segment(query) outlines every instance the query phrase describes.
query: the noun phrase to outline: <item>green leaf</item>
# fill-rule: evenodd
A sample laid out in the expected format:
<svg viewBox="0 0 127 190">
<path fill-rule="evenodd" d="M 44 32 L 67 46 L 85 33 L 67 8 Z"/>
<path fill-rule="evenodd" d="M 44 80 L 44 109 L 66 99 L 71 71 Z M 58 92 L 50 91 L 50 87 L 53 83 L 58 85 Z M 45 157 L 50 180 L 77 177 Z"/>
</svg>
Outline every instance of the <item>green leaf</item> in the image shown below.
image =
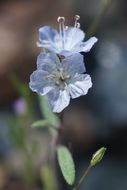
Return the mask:
<svg viewBox="0 0 127 190">
<path fill-rule="evenodd" d="M 73 185 L 73 184 L 75 180 L 75 165 L 71 154 L 69 150 L 64 146 L 59 146 L 57 150 L 57 156 L 59 165 L 64 178 L 69 185 Z"/>
<path fill-rule="evenodd" d="M 15 145 L 19 147 L 23 147 L 24 145 L 25 140 L 25 136 L 23 128 L 21 127 L 19 122 L 13 118 L 10 120 L 10 129 L 9 127 L 10 132 L 9 130 L 10 134 L 9 132 L 12 141 Z"/>
<path fill-rule="evenodd" d="M 33 128 L 38 128 L 41 127 L 39 128 L 43 127 L 42 128 L 47 126 L 49 123 L 48 124 L 47 120 L 37 120 L 39 121 L 35 121 L 32 125 Z"/>
<path fill-rule="evenodd" d="M 41 111 L 44 117 L 47 121 L 47 122 L 53 126 L 58 128 L 60 126 L 60 122 L 58 117 L 52 112 L 48 105 L 47 98 L 46 96 L 39 96 L 40 105 Z"/>
</svg>

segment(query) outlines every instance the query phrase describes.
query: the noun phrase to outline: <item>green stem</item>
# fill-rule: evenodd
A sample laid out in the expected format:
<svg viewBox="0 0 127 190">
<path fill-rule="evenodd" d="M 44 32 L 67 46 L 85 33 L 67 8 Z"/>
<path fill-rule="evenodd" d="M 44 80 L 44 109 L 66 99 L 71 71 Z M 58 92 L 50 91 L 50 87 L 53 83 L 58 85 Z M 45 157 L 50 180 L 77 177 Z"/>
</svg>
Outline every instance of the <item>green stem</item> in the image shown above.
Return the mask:
<svg viewBox="0 0 127 190">
<path fill-rule="evenodd" d="M 61 135 L 63 124 L 63 112 L 61 112 L 61 113 L 56 115 L 59 117 L 60 121 L 60 127 L 58 128 L 51 126 L 49 127 L 52 128 L 58 133 L 56 133 L 54 134 L 56 135 L 52 134 L 52 139 L 51 148 L 50 157 L 52 166 L 54 173 L 56 184 L 55 182 L 56 187 L 55 188 L 56 190 L 60 189 L 60 184 L 58 178 L 57 168 L 56 157 L 56 151 L 57 147 L 61 142 Z"/>
<path fill-rule="evenodd" d="M 103 7 L 99 14 L 96 16 L 91 25 L 88 29 L 86 33 L 87 36 L 90 37 L 93 35 L 99 26 L 105 15 L 110 7 L 112 3 L 112 0 L 106 0 L 106 2 L 105 2 Z"/>
<path fill-rule="evenodd" d="M 33 160 L 32 155 L 27 148 L 26 143 L 25 141 L 23 147 L 22 145 L 22 149 L 24 152 L 25 157 L 24 160 L 24 169 L 23 167 L 24 175 L 24 179 L 27 184 L 27 185 L 34 186 L 35 186 L 36 182 L 35 176 L 34 173 Z"/>
<path fill-rule="evenodd" d="M 59 128 L 58 128 L 54 126 L 49 124 L 47 127 L 50 129 L 52 129 L 57 132 L 59 132 Z"/>
<path fill-rule="evenodd" d="M 77 190 L 80 185 L 86 177 L 90 171 L 92 167 L 90 164 L 86 170 L 77 183 L 73 189 L 73 190 Z"/>
</svg>

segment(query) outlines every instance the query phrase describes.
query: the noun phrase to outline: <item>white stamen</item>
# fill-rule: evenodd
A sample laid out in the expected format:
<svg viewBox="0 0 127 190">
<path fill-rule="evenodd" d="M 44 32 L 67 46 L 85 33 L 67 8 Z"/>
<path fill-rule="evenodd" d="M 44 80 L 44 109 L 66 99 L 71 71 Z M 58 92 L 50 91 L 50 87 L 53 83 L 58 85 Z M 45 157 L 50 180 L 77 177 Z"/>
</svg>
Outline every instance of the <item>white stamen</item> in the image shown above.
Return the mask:
<svg viewBox="0 0 127 190">
<path fill-rule="evenodd" d="M 78 21 L 76 24 L 76 28 L 80 28 L 80 23 Z"/>
<path fill-rule="evenodd" d="M 62 43 L 62 47 L 64 50 L 65 38 L 65 25 L 64 27 L 65 18 L 63 17 L 58 17 L 57 21 L 59 22 L 59 26 L 60 34 Z"/>
<path fill-rule="evenodd" d="M 69 29 L 68 28 L 68 26 L 65 26 L 65 30 Z"/>
<path fill-rule="evenodd" d="M 75 15 L 74 19 L 75 19 L 74 27 L 76 27 L 76 28 L 80 25 L 78 24 L 77 26 L 77 23 L 80 23 L 78 22 L 77 22 L 80 18 L 80 16 L 79 15 Z"/>
</svg>

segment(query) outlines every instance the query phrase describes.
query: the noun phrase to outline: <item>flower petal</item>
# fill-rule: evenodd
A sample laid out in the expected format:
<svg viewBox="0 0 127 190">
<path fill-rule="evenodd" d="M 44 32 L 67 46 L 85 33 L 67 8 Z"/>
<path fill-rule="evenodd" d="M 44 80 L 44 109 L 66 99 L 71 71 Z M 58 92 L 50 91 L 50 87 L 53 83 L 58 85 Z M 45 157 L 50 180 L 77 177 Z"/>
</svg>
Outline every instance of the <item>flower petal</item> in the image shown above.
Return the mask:
<svg viewBox="0 0 127 190">
<path fill-rule="evenodd" d="M 37 58 L 37 69 L 40 69 L 46 71 L 50 73 L 52 73 L 52 71 L 58 67 L 58 68 L 61 67 L 61 63 L 58 57 L 55 53 L 51 52 L 47 53 L 40 53 L 38 57 Z"/>
<path fill-rule="evenodd" d="M 49 26 L 43 26 L 45 27 L 41 27 L 39 30 L 39 42 L 37 42 L 37 46 L 40 47 L 42 47 L 50 50 L 51 51 L 55 51 L 53 52 L 57 51 L 55 45 L 54 40 L 55 40 L 57 36 L 59 36 L 58 32 L 56 30 Z"/>
<path fill-rule="evenodd" d="M 80 73 L 78 74 L 86 72 L 86 70 L 84 64 L 83 55 L 79 54 L 81 53 L 75 53 L 77 54 L 72 54 L 72 55 L 67 57 L 64 59 L 63 59 L 62 63 L 64 70 L 71 74 L 72 76 L 76 73 Z"/>
<path fill-rule="evenodd" d="M 85 74 L 77 74 L 72 82 L 73 83 L 71 83 L 68 85 L 70 94 L 71 96 L 71 98 L 76 98 L 83 95 L 86 95 L 88 91 L 88 89 L 92 87 L 91 77 L 89 75 Z"/>
<path fill-rule="evenodd" d="M 81 42 L 81 43 L 75 45 L 72 50 L 72 53 L 86 52 L 89 52 L 92 47 L 98 40 L 96 37 L 91 37 L 90 39 L 85 42 Z"/>
<path fill-rule="evenodd" d="M 39 30 L 39 38 L 42 42 L 43 40 L 48 41 L 54 41 L 54 37 L 57 35 L 58 35 L 57 29 L 56 31 L 54 28 L 53 28 L 49 26 L 43 26 L 45 27 L 41 27 Z"/>
<path fill-rule="evenodd" d="M 93 46 L 98 40 L 96 37 L 91 37 L 90 39 L 85 42 L 84 41 L 81 45 L 81 51 L 84 52 L 89 52 L 90 50 Z"/>
<path fill-rule="evenodd" d="M 72 51 L 70 50 L 74 48 L 73 47 L 77 44 L 78 44 L 83 41 L 84 37 L 85 37 L 85 33 L 80 29 L 75 27 L 69 27 L 69 28 L 65 30 L 65 48 L 64 49 L 68 51 Z"/>
<path fill-rule="evenodd" d="M 70 101 L 70 97 L 67 89 L 61 90 L 59 88 L 55 88 L 47 94 L 48 98 L 49 106 L 51 107 L 52 111 L 58 113 L 62 111 L 65 107 L 67 107 Z"/>
<path fill-rule="evenodd" d="M 29 87 L 30 87 L 32 91 L 36 92 L 40 95 L 44 95 L 48 93 L 49 91 L 53 89 L 53 81 L 51 81 L 48 77 L 47 79 L 48 73 L 46 71 L 38 70 L 37 70 L 33 72 L 30 77 Z"/>
</svg>

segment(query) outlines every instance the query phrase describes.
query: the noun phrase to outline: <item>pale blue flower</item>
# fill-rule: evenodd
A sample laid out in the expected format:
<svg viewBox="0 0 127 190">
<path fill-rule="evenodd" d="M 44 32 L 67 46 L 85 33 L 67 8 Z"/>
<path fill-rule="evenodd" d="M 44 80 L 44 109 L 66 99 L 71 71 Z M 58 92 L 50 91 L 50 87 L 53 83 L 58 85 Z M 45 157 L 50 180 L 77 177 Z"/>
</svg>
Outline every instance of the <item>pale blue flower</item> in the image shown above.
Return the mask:
<svg viewBox="0 0 127 190">
<path fill-rule="evenodd" d="M 82 95 L 83 95 L 87 94 L 88 90 L 92 85 L 91 78 L 88 74 L 84 74 L 82 73 L 86 72 L 83 61 L 83 57 L 81 54 L 77 53 L 67 57 L 65 59 L 61 59 L 61 57 L 58 57 L 54 52 L 51 52 L 47 53 L 42 53 L 38 56 L 37 61 L 37 70 L 32 73 L 30 77 L 30 81 L 29 85 L 32 91 L 36 92 L 40 95 L 47 95 L 49 105 L 51 108 L 53 112 L 60 112 L 66 107 L 67 107 L 70 101 L 70 98 L 76 98 Z"/>
<path fill-rule="evenodd" d="M 52 52 L 54 52 L 57 54 L 58 54 L 66 56 L 76 53 L 83 52 L 89 52 L 93 45 L 98 41 L 96 37 L 92 37 L 86 41 L 84 43 L 83 41 L 85 37 L 85 33 L 80 29 L 79 30 L 80 25 L 79 22 L 76 22 L 79 20 L 79 16 L 77 14 L 75 17 L 75 22 L 74 27 L 65 27 L 64 24 L 64 17 L 59 17 L 58 19 L 60 26 L 60 30 L 59 32 L 53 28 L 49 26 L 45 26 L 40 28 L 39 31 L 39 41 L 37 42 L 37 46 L 40 47 L 47 49 Z"/>
</svg>

